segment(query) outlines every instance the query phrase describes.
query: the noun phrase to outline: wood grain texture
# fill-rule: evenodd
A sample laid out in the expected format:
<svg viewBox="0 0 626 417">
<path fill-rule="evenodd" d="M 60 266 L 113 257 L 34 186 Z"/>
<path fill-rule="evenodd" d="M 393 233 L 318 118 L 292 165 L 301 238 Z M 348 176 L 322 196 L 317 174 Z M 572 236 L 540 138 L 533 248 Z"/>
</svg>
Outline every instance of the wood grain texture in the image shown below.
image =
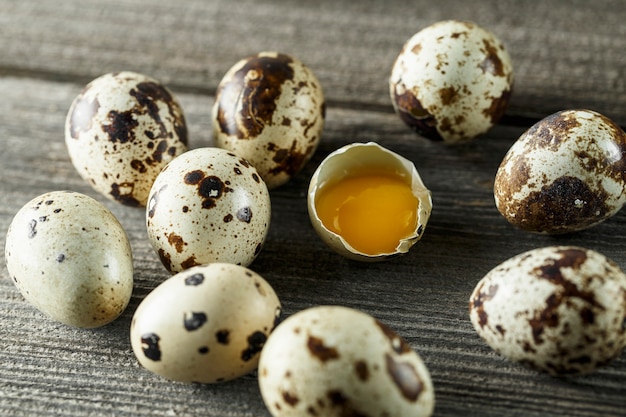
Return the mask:
<svg viewBox="0 0 626 417">
<path fill-rule="evenodd" d="M 77 330 L 52 322 L 26 303 L 9 278 L 3 261 L 0 266 L 0 416 L 269 416 L 261 400 L 254 374 L 222 385 L 188 385 L 169 382 L 140 368 L 132 353 L 127 335 L 134 310 L 149 291 L 169 276 L 148 244 L 143 210 L 122 207 L 96 194 L 75 172 L 64 145 L 63 124 L 70 103 L 86 82 L 105 72 L 129 68 L 159 78 L 172 88 L 186 111 L 192 148 L 212 145 L 209 119 L 213 93 L 224 72 L 242 56 L 273 48 L 299 57 L 317 73 L 328 97 L 327 121 L 320 147 L 309 164 L 290 183 L 272 191 L 272 223 L 266 245 L 251 267 L 267 279 L 281 298 L 286 315 L 314 305 L 339 304 L 358 308 L 380 319 L 401 334 L 423 358 L 429 369 L 436 389 L 436 416 L 566 415 L 571 416 L 626 416 L 626 359 L 623 355 L 591 376 L 556 379 L 506 361 L 490 350 L 474 332 L 467 315 L 468 296 L 483 274 L 512 255 L 540 246 L 565 243 L 596 249 L 626 268 L 626 216 L 623 212 L 592 229 L 574 235 L 554 237 L 532 235 L 514 229 L 498 214 L 492 199 L 493 176 L 506 151 L 532 121 L 555 110 L 574 107 L 595 108 L 625 126 L 626 11 L 620 1 L 552 1 L 540 2 L 442 0 L 438 2 L 364 1 L 215 1 L 69 0 L 64 2 L 0 0 L 0 250 L 12 216 L 31 198 L 54 189 L 72 189 L 95 197 L 114 212 L 130 236 L 135 262 L 135 287 L 130 305 L 119 320 L 98 330 Z M 447 147 L 425 141 L 406 129 L 390 109 L 386 80 L 393 60 L 406 39 L 426 24 L 445 18 L 471 19 L 494 31 L 509 46 L 516 70 L 516 89 L 506 119 L 485 136 L 465 146 Z M 311 174 L 326 155 L 346 143 L 374 140 L 413 161 L 433 195 L 433 213 L 423 238 L 407 255 L 381 264 L 361 264 L 337 256 L 318 239 L 309 222 L 306 206 L 306 191 Z"/>
</svg>

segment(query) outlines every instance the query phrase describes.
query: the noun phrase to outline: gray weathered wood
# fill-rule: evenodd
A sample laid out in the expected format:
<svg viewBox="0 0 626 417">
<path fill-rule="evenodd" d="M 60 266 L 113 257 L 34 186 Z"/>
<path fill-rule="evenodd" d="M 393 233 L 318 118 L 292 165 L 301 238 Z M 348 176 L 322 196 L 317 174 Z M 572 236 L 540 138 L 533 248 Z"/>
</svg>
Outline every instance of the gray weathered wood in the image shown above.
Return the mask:
<svg viewBox="0 0 626 417">
<path fill-rule="evenodd" d="M 425 26 L 438 20 L 453 18 L 474 21 L 491 30 L 505 42 L 512 56 L 516 72 L 516 86 L 510 113 L 537 116 L 572 107 L 593 108 L 625 125 L 626 61 L 623 52 L 626 48 L 625 8 L 620 0 L 519 2 L 514 0 L 466 2 L 461 0 L 421 1 L 412 2 L 371 0 L 355 2 L 325 0 L 318 2 L 240 0 L 236 2 L 191 0 L 177 2 L 73 0 L 36 2 L 13 0 L 3 0 L 0 18 L 0 73 L 18 73 L 27 76 L 86 82 L 104 72 L 131 69 L 147 73 L 169 84 L 200 92 L 212 92 L 227 69 L 239 59 L 262 50 L 277 50 L 297 56 L 311 67 L 321 80 L 330 102 L 388 107 L 387 79 L 392 63 L 406 39 Z"/>
<path fill-rule="evenodd" d="M 341 304 L 367 311 L 399 332 L 423 358 L 431 372 L 437 395 L 436 415 L 613 416 L 626 415 L 626 359 L 624 355 L 590 376 L 559 380 L 506 361 L 490 350 L 474 332 L 466 314 L 469 295 L 479 279 L 496 264 L 525 250 L 561 242 L 599 250 L 626 269 L 626 215 L 621 213 L 595 228 L 574 235 L 554 237 L 532 235 L 511 228 L 493 205 L 492 178 L 509 145 L 538 117 L 566 107 L 591 107 L 626 125 L 625 49 L 626 45 L 626 10 L 620 1 L 535 2 L 442 0 L 437 2 L 324 1 L 312 3 L 289 1 L 205 1 L 151 2 L 138 0 L 0 1 L 0 250 L 11 218 L 24 203 L 39 194 L 56 189 L 70 189 L 91 195 L 110 208 L 123 224 L 131 240 L 135 262 L 135 288 L 130 305 L 119 320 L 98 330 L 77 330 L 52 322 L 24 301 L 0 262 L 0 416 L 126 416 L 149 415 L 180 416 L 269 416 L 261 400 L 254 374 L 222 385 L 187 385 L 169 382 L 140 368 L 131 351 L 127 333 L 134 310 L 149 291 L 169 276 L 148 244 L 143 210 L 122 207 L 96 194 L 74 171 L 63 142 L 63 124 L 69 104 L 85 83 L 108 70 L 133 69 L 157 77 L 172 87 L 185 109 L 193 148 L 212 144 L 209 118 L 213 92 L 223 73 L 240 57 L 268 48 L 294 54 L 311 66 L 323 84 L 329 104 L 322 143 L 310 163 L 291 182 L 272 192 L 272 224 L 265 248 L 251 267 L 265 277 L 277 291 L 287 315 L 316 304 Z M 485 136 L 466 146 L 447 147 L 425 141 L 406 129 L 390 110 L 385 77 L 404 39 L 430 22 L 451 17 L 477 21 L 497 33 L 509 47 L 518 73 L 515 93 L 506 119 Z M 433 198 L 434 209 L 424 237 L 407 255 L 382 264 L 361 264 L 338 257 L 317 238 L 308 220 L 305 194 L 311 174 L 327 154 L 345 143 L 374 140 L 414 161 Z"/>
</svg>

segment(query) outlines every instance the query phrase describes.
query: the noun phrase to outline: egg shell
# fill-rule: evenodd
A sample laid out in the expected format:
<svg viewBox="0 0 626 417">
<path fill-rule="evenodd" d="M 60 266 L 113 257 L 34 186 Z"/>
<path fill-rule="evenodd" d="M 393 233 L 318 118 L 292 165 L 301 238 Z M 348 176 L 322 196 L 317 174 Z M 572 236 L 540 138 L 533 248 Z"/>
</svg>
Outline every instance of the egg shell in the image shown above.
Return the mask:
<svg viewBox="0 0 626 417">
<path fill-rule="evenodd" d="M 314 229 L 323 242 L 340 255 L 353 260 L 368 262 L 382 261 L 407 252 L 422 237 L 432 211 L 432 202 L 431 193 L 424 184 L 414 164 L 402 156 L 374 142 L 354 143 L 346 145 L 329 154 L 320 164 L 314 173 L 309 184 L 307 199 L 307 204 L 309 216 Z M 378 170 L 399 172 L 411 185 L 413 193 L 419 201 L 417 216 L 417 222 L 414 234 L 400 241 L 394 252 L 371 255 L 360 252 L 354 248 L 341 236 L 325 227 L 318 215 L 316 209 L 316 198 L 318 191 L 330 182 L 335 182 L 349 176 L 364 172 Z"/>
<path fill-rule="evenodd" d="M 275 52 L 262 52 L 238 62 L 225 74 L 218 87 L 212 116 L 216 145 L 234 152 L 250 161 L 256 168 L 270 190 L 280 186 L 301 170 L 315 152 L 320 140 L 325 118 L 325 102 L 321 85 L 311 70 L 295 57 Z"/>
<path fill-rule="evenodd" d="M 268 189 L 254 167 L 246 160 L 229 151 L 218 148 L 198 148 L 184 153 L 165 167 L 153 184 L 146 213 L 146 221 L 149 240 L 166 268 L 171 272 L 178 272 L 194 266 L 215 262 L 225 262 L 247 266 L 254 260 L 261 250 L 269 229 L 271 214 L 271 204 Z"/>
<path fill-rule="evenodd" d="M 131 248 L 126 234 L 119 222 L 109 210 L 93 198 L 79 193 L 67 191 L 54 191 L 39 196 L 27 203 L 17 212 L 10 225 L 6 237 L 5 256 L 8 273 L 25 299 L 38 309 L 53 319 L 70 326 L 82 328 L 95 328 L 110 323 L 124 311 L 130 299 L 133 287 L 133 262 Z"/>
<path fill-rule="evenodd" d="M 520 136 L 505 156 L 496 174 L 494 185 L 494 196 L 496 205 L 501 214 L 512 224 L 526 231 L 549 234 L 567 233 L 586 229 L 596 225 L 617 213 L 626 201 L 626 135 L 619 126 L 601 114 L 588 110 L 567 110 L 555 113 L 538 122 Z"/>
<path fill-rule="evenodd" d="M 589 373 L 618 356 L 626 345 L 626 276 L 615 263 L 595 251 L 573 246 L 553 246 L 532 250 L 513 257 L 490 271 L 477 285 L 471 296 L 469 306 L 471 322 L 479 335 L 497 352 L 509 359 L 554 375 L 581 374 Z"/>
<path fill-rule="evenodd" d="M 431 415 L 434 407 L 434 389 L 428 371 L 419 355 L 399 336 L 391 329 L 367 314 L 354 309 L 338 306 L 318 306 L 301 311 L 289 317 L 278 326 L 270 336 L 263 349 L 259 363 L 259 385 L 264 402 L 274 417 L 289 416 L 293 417 L 316 416 L 381 416 L 394 417 Z"/>
<path fill-rule="evenodd" d="M 244 267 L 231 264 L 214 263 L 191 268 L 175 275 L 162 283 L 145 297 L 137 308 L 131 324 L 130 335 L 133 350 L 140 364 L 150 371 L 171 380 L 186 382 L 212 383 L 230 380 L 249 373 L 257 367 L 260 351 L 280 316 L 281 306 L 278 297 L 270 285 L 258 274 Z"/>
<path fill-rule="evenodd" d="M 389 80 L 390 96 L 395 110 L 403 122 L 427 138 L 448 143 L 464 142 L 483 134 L 496 124 L 506 110 L 513 86 L 513 69 L 510 57 L 502 42 L 492 33 L 474 23 L 454 20 L 447 20 L 432 24 L 412 36 L 404 45 L 393 66 Z"/>
<path fill-rule="evenodd" d="M 65 140 L 72 163 L 82 178 L 96 190 L 108 198 L 128 206 L 145 206 L 152 183 L 162 168 L 174 158 L 187 150 L 187 128 L 182 108 L 169 90 L 153 78 L 133 72 L 125 71 L 106 74 L 94 80 L 74 99 L 67 116 L 65 126 Z"/>
</svg>

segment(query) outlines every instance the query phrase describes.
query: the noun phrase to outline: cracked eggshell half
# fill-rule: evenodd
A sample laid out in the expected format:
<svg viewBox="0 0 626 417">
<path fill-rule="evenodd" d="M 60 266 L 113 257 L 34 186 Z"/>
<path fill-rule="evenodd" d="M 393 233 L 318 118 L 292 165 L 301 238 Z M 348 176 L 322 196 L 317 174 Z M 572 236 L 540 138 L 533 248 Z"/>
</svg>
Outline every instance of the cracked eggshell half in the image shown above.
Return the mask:
<svg viewBox="0 0 626 417">
<path fill-rule="evenodd" d="M 521 135 L 504 157 L 495 176 L 494 189 L 494 198 L 498 210 L 510 223 L 526 231 L 548 234 L 557 234 L 579 231 L 596 225 L 617 213 L 626 201 L 626 135 L 620 127 L 603 115 L 589 110 L 568 110 L 555 113 L 541 120 Z"/>
<path fill-rule="evenodd" d="M 590 373 L 619 355 L 626 345 L 626 276 L 615 263 L 595 251 L 573 246 L 554 246 L 535 249 L 512 257 L 489 272 L 476 286 L 469 300 L 469 315 L 476 332 L 486 341 L 489 346 L 504 357 L 554 375 L 573 375 Z"/>
<path fill-rule="evenodd" d="M 69 110 L 65 124 L 65 141 L 73 165 L 83 179 L 104 196 L 125 205 L 142 207 L 146 205 L 151 185 L 162 168 L 170 161 L 187 150 L 187 128 L 182 108 L 169 90 L 156 80 L 135 72 L 125 71 L 106 74 L 90 82 L 74 100 Z"/>
<path fill-rule="evenodd" d="M 133 261 L 130 243 L 122 226 L 108 209 L 91 197 L 71 191 L 53 191 L 39 196 L 24 205 L 13 218 L 6 235 L 5 256 L 8 273 L 25 299 L 39 310 L 55 320 L 70 326 L 82 328 L 97 328 L 112 322 L 125 310 L 130 299 L 133 287 Z"/>
<path fill-rule="evenodd" d="M 404 45 L 393 66 L 389 81 L 391 101 L 397 114 L 404 123 L 426 138 L 447 143 L 465 142 L 485 133 L 495 125 L 504 113 L 508 104 L 513 84 L 513 69 L 510 57 L 502 42 L 492 33 L 471 22 L 447 20 L 432 24 L 412 36 Z"/>
<path fill-rule="evenodd" d="M 405 253 L 422 237 L 432 210 L 431 192 L 425 186 L 414 164 L 404 157 L 373 142 L 366 143 L 355 143 L 344 146 L 329 154 L 320 164 L 314 173 L 309 183 L 307 202 L 309 215 L 313 228 L 322 240 L 326 244 L 337 253 L 350 259 L 367 262 L 380 261 Z M 414 210 L 415 226 L 411 233 L 407 236 L 399 239 L 396 248 L 390 251 L 378 253 L 366 253 L 355 248 L 344 236 L 329 229 L 320 218 L 317 207 L 318 198 L 324 187 L 335 184 L 343 179 L 375 172 L 392 173 L 408 185 L 418 203 Z M 376 222 L 378 218 L 374 215 L 367 222 Z"/>
<path fill-rule="evenodd" d="M 291 416 L 295 417 L 316 415 L 332 417 L 364 415 L 397 417 L 406 416 L 431 416 L 435 401 L 434 389 L 429 372 L 419 355 L 397 334 L 388 327 L 369 315 L 354 309 L 338 306 L 318 306 L 301 311 L 287 318 L 271 334 L 261 353 L 258 371 L 259 385 L 263 399 L 273 417 Z"/>
<path fill-rule="evenodd" d="M 247 266 L 254 260 L 261 250 L 270 226 L 271 204 L 268 189 L 254 167 L 245 159 L 229 151 L 218 148 L 198 148 L 184 153 L 169 163 L 157 177 L 152 187 L 146 212 L 146 222 L 149 239 L 153 248 L 166 268 L 173 273 L 195 266 L 215 262 L 225 262 Z"/>
<path fill-rule="evenodd" d="M 244 267 L 231 264 L 214 263 L 188 269 L 173 276 L 159 285 L 140 303 L 131 322 L 130 337 L 133 351 L 141 365 L 151 372 L 171 380 L 185 382 L 214 383 L 231 380 L 249 373 L 257 367 L 260 351 L 279 318 L 281 310 L 279 299 L 270 285 L 259 275 Z"/>
<path fill-rule="evenodd" d="M 325 102 L 321 85 L 311 70 L 296 58 L 278 52 L 262 52 L 238 62 L 226 73 L 218 86 L 212 115 L 215 141 L 217 146 L 232 151 L 253 163 L 270 190 L 285 183 L 303 168 L 318 147 L 324 124 L 325 114 Z"/>
</svg>

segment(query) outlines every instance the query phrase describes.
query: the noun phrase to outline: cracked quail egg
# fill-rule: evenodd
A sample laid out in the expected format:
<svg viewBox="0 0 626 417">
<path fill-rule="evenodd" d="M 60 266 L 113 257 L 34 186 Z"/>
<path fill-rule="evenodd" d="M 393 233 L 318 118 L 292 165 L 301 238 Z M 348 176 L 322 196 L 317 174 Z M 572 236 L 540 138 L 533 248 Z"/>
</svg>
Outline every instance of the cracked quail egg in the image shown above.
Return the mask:
<svg viewBox="0 0 626 417">
<path fill-rule="evenodd" d="M 125 71 L 106 74 L 90 82 L 74 100 L 67 115 L 65 126 L 65 140 L 72 163 L 82 178 L 96 190 L 108 198 L 128 206 L 145 206 L 152 183 L 162 168 L 175 157 L 187 150 L 187 130 L 182 108 L 168 89 L 157 81 L 142 74 Z"/>
<path fill-rule="evenodd" d="M 169 272 L 177 272 L 195 266 L 213 262 L 225 262 L 248 266 L 260 252 L 269 229 L 271 213 L 271 205 L 268 189 L 254 167 L 245 159 L 229 151 L 218 148 L 198 148 L 182 154 L 167 165 L 157 177 L 152 187 L 146 212 L 146 221 L 149 239 L 153 248 Z"/>
<path fill-rule="evenodd" d="M 418 32 L 405 43 L 393 66 L 389 81 L 391 101 L 397 114 L 404 123 L 427 138 L 448 143 L 465 142 L 487 132 L 503 116 L 509 101 L 513 84 L 513 70 L 510 56 L 501 41 L 492 33 L 471 22 L 448 20 L 435 23 Z"/>
<path fill-rule="evenodd" d="M 598 252 L 574 246 L 554 246 L 532 250 L 513 257 L 493 269 L 478 283 L 471 296 L 469 304 L 470 319 L 478 334 L 497 352 L 509 359 L 555 375 L 580 374 L 589 373 L 618 356 L 626 345 L 626 276 L 617 265 Z"/>
<path fill-rule="evenodd" d="M 55 191 L 40 195 L 24 205 L 13 218 L 6 235 L 5 258 L 9 274 L 25 299 L 38 309 L 55 320 L 74 327 L 93 328 L 105 325 L 116 319 L 125 309 L 130 299 L 133 286 L 133 262 L 130 244 L 126 234 L 119 222 L 109 210 L 93 198 L 79 193 L 67 191 Z"/>
<path fill-rule="evenodd" d="M 285 183 L 303 168 L 315 151 L 320 140 L 325 118 L 325 103 L 321 85 L 311 70 L 295 57 L 275 52 L 262 52 L 238 62 L 225 74 L 218 87 L 212 116 L 216 145 L 244 157 L 254 165 L 269 188 L 273 189 Z"/>
<path fill-rule="evenodd" d="M 319 306 L 300 311 L 284 320 L 270 335 L 261 353 L 258 369 L 259 385 L 263 399 L 273 417 L 290 416 L 294 417 L 315 416 L 386 416 L 390 417 L 419 416 L 431 416 L 435 401 L 434 389 L 428 370 L 419 355 L 397 334 L 384 324 L 367 314 L 351 308 L 336 306 Z"/>
<path fill-rule="evenodd" d="M 506 154 L 495 176 L 494 195 L 496 205 L 501 214 L 512 224 L 526 231 L 549 234 L 567 233 L 582 230 L 596 225 L 617 213 L 626 201 L 626 158 L 626 135 L 620 127 L 603 115 L 589 110 L 567 110 L 555 113 L 541 120 L 521 135 Z"/>
<path fill-rule="evenodd" d="M 349 144 L 329 154 L 318 167 L 311 179 L 308 191 L 308 211 L 313 228 L 324 242 L 338 253 L 351 259 L 363 261 L 379 261 L 407 252 L 422 236 L 432 209 L 431 194 L 422 181 L 413 163 L 400 155 L 373 142 Z"/>
<path fill-rule="evenodd" d="M 258 274 L 244 267 L 225 263 L 214 263 L 188 269 L 175 275 L 162 283 L 144 298 L 138 307 L 131 322 L 130 337 L 133 350 L 140 364 L 150 371 L 171 380 L 186 382 L 213 383 L 230 380 L 245 375 L 257 368 L 259 353 L 280 316 L 281 306 L 277 296 L 271 286 Z"/>
</svg>

